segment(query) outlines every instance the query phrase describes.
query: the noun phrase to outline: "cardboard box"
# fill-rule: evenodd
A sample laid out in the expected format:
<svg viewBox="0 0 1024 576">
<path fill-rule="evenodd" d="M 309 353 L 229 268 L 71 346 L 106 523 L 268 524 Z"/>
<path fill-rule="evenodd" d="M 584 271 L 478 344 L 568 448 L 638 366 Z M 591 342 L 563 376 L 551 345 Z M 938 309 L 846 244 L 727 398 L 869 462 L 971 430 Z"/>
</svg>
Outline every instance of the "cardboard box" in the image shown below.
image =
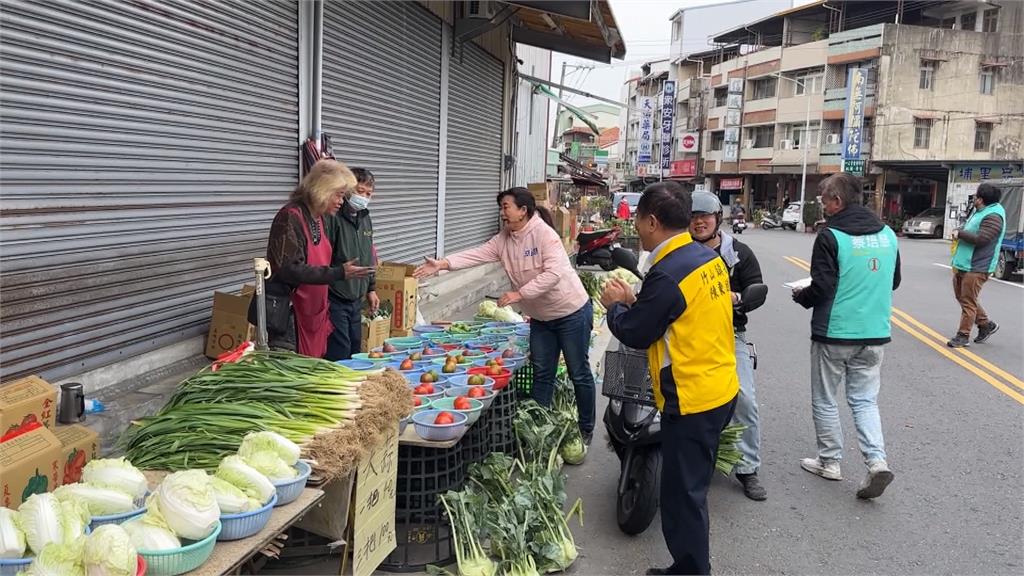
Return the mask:
<svg viewBox="0 0 1024 576">
<path fill-rule="evenodd" d="M 390 333 L 391 323 L 390 318 L 378 318 L 366 323 L 362 323 L 362 330 L 361 351 L 365 353 L 370 351 L 371 349 L 383 346 Z"/>
<path fill-rule="evenodd" d="M 0 385 L 0 436 L 4 436 L 22 426 L 37 422 L 52 430 L 55 425 L 57 389 L 38 376 L 29 376 Z"/>
<path fill-rule="evenodd" d="M 392 305 L 392 317 L 391 326 L 392 330 L 409 330 L 414 326 L 416 318 L 417 292 L 417 280 L 411 276 L 416 266 L 388 262 L 384 262 L 377 268 L 375 285 L 377 293 L 381 301 L 389 301 Z"/>
<path fill-rule="evenodd" d="M 559 206 L 552 211 L 556 230 L 561 238 L 564 240 L 571 237 L 572 230 L 573 218 L 569 210 L 563 207 Z"/>
<path fill-rule="evenodd" d="M 390 337 L 394 338 L 405 337 L 409 337 L 414 336 L 414 332 L 410 329 L 408 330 L 404 330 L 392 329 L 390 333 Z"/>
<path fill-rule="evenodd" d="M 6 436 L 0 444 L 0 505 L 16 510 L 23 501 L 33 494 L 50 491 L 58 486 L 60 475 L 61 444 L 53 432 L 36 422 L 19 431 Z"/>
<path fill-rule="evenodd" d="M 234 294 L 222 292 L 215 292 L 214 297 L 212 315 L 205 353 L 207 357 L 214 359 L 235 349 L 243 343 L 254 338 L 255 329 L 248 321 L 248 310 L 254 291 L 254 287 L 248 285 L 242 288 L 241 294 Z"/>
<path fill-rule="evenodd" d="M 538 203 L 549 201 L 550 195 L 547 182 L 540 182 L 538 183 L 531 183 L 526 186 Z"/>
<path fill-rule="evenodd" d="M 96 432 L 85 426 L 78 424 L 58 426 L 54 433 L 61 444 L 62 451 L 60 461 L 59 485 L 71 484 L 81 480 L 82 471 L 86 463 L 98 457 L 99 453 L 99 440 Z"/>
</svg>

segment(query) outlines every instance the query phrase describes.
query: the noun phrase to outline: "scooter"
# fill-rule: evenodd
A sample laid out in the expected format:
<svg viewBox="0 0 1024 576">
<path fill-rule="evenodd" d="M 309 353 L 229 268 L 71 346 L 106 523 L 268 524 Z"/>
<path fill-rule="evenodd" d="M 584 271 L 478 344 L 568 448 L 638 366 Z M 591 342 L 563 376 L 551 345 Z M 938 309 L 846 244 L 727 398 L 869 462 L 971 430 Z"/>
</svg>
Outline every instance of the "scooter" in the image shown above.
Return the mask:
<svg viewBox="0 0 1024 576">
<path fill-rule="evenodd" d="M 781 215 L 777 213 L 766 212 L 762 217 L 760 223 L 760 227 L 765 230 L 777 228 L 782 228 L 782 222 Z"/>
<path fill-rule="evenodd" d="M 597 230 L 590 232 L 580 232 L 577 238 L 578 250 L 576 257 L 576 263 L 577 267 L 592 265 L 600 266 L 603 270 L 608 271 L 614 270 L 617 266 L 613 261 L 612 256 L 615 241 L 621 236 L 621 230 L 617 227 L 607 229 Z"/>
<path fill-rule="evenodd" d="M 625 534 L 636 535 L 646 531 L 653 519 L 659 506 L 662 459 L 660 441 L 661 416 L 655 407 L 648 368 L 646 351 L 631 349 L 620 344 L 619 351 L 607 351 L 604 366 L 605 370 L 602 394 L 610 398 L 603 419 L 611 444 L 621 463 L 617 492 L 616 513 L 618 526 Z M 762 283 L 748 287 L 742 294 L 742 300 L 751 301 L 764 297 L 768 287 Z M 756 348 L 749 342 L 753 364 L 756 370 Z"/>
<path fill-rule="evenodd" d="M 747 224 L 744 215 L 739 215 L 732 218 L 732 230 L 734 234 L 741 234 L 747 228 Z"/>
</svg>

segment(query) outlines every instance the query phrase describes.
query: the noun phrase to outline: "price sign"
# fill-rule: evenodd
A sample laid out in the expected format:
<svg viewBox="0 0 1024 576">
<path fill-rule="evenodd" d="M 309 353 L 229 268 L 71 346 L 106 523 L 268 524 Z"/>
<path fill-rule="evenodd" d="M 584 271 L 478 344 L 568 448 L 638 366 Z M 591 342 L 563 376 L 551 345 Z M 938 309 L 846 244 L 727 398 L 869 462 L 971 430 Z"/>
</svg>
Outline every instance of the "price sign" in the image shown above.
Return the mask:
<svg viewBox="0 0 1024 576">
<path fill-rule="evenodd" d="M 396 428 L 390 432 L 379 446 L 365 457 L 358 467 L 353 505 L 355 510 L 352 547 L 354 576 L 369 576 L 396 547 L 395 525 L 398 437 Z"/>
</svg>

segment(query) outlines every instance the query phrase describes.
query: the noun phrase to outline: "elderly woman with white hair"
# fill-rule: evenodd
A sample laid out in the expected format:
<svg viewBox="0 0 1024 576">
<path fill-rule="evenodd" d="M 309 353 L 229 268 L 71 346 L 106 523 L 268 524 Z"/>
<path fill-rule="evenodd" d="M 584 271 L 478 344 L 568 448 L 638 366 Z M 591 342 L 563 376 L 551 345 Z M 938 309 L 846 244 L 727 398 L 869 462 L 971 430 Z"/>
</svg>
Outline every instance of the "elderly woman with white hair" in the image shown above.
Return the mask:
<svg viewBox="0 0 1024 576">
<path fill-rule="evenodd" d="M 325 159 L 316 163 L 291 194 L 290 200 L 277 214 L 271 226 L 268 242 L 267 257 L 276 280 L 288 287 L 294 316 L 297 352 L 304 355 L 319 358 L 325 356 L 329 334 L 334 330 L 329 317 L 328 288 L 331 283 L 348 278 L 362 278 L 370 274 L 373 268 L 359 266 L 354 262 L 332 262 L 333 247 L 324 230 L 324 216 L 337 213 L 346 197 L 356 189 L 356 179 L 351 170 L 340 162 Z"/>
</svg>

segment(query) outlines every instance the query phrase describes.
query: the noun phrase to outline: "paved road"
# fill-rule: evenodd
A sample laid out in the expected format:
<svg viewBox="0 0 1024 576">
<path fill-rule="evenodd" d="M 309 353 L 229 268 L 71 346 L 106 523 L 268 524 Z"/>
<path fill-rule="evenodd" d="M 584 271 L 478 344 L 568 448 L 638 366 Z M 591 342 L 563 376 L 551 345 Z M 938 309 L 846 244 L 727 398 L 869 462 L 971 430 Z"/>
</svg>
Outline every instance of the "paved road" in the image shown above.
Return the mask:
<svg viewBox="0 0 1024 576">
<path fill-rule="evenodd" d="M 809 312 L 791 302 L 781 283 L 808 275 L 790 256 L 809 262 L 813 237 L 792 232 L 753 230 L 741 236 L 757 253 L 771 292 L 765 307 L 753 313 L 749 335 L 757 343 L 761 362 L 757 373 L 763 435 L 763 480 L 769 491 L 768 502 L 747 501 L 736 481 L 716 475 L 710 498 L 713 568 L 718 574 L 1019 574 L 1024 572 L 1024 381 L 1024 287 L 991 282 L 984 289 L 982 302 L 1003 328 L 988 344 L 972 346 L 967 353 L 946 349 L 944 342 L 955 330 L 960 312 L 952 298 L 950 271 L 935 265 L 949 262 L 948 242 L 901 239 L 904 282 L 895 299 L 899 324 L 886 351 L 880 403 L 888 454 L 896 479 L 881 499 L 865 502 L 853 496 L 864 472 L 848 408 L 840 408 L 847 439 L 842 482 L 827 482 L 799 469 L 800 458 L 814 455 L 815 445 L 809 399 Z M 573 529 L 583 552 L 574 569 L 575 574 L 642 574 L 648 566 L 669 564 L 658 522 L 634 539 L 617 532 L 613 500 L 619 461 L 597 438 L 586 464 L 570 470 L 569 489 L 585 499 L 586 527 Z"/>
</svg>

